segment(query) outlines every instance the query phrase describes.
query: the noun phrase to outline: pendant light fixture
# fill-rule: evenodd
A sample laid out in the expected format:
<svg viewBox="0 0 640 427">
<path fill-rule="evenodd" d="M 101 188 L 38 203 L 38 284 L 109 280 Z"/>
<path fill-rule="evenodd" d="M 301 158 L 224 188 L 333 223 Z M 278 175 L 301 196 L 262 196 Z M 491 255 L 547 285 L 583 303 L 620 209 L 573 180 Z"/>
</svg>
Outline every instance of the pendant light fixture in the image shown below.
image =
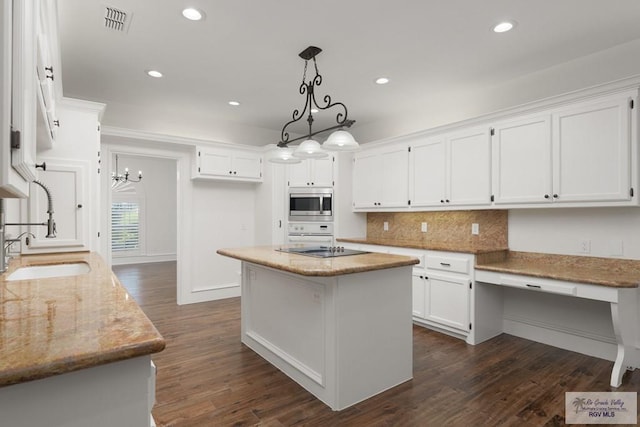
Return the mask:
<svg viewBox="0 0 640 427">
<path fill-rule="evenodd" d="M 347 107 L 342 102 L 332 102 L 331 97 L 326 94 L 322 99 L 322 103 L 318 104 L 315 95 L 315 89 L 322 84 L 322 77 L 318 71 L 316 56 L 323 50 L 314 46 L 310 46 L 303 51 L 299 55 L 305 62 L 302 82 L 298 92 L 306 96 L 305 106 L 300 110 L 293 110 L 292 120 L 286 123 L 282 128 L 280 141 L 268 160 L 277 163 L 299 163 L 300 159 L 325 157 L 329 154 L 324 150 L 337 151 L 355 151 L 360 147 L 351 134 L 344 129 L 352 126 L 356 121 L 348 119 Z M 336 125 L 317 131 L 312 131 L 313 117 L 313 111 L 326 110 L 336 106 L 344 110 L 336 114 Z M 292 124 L 301 120 L 307 112 L 308 134 L 302 137 L 291 139 L 287 128 Z M 312 136 L 336 129 L 322 145 L 317 141 Z M 309 60 L 313 61 L 315 75 L 306 82 L 306 76 Z M 305 140 L 292 152 L 289 144 L 299 140 Z"/>
<path fill-rule="evenodd" d="M 128 168 L 125 168 L 124 174 L 119 174 L 118 163 L 118 156 L 116 153 L 115 158 L 115 172 L 112 172 L 112 189 L 121 185 L 125 183 L 130 182 L 136 183 L 142 181 L 142 171 L 138 171 L 138 178 L 137 180 L 130 177 L 130 174 Z"/>
</svg>

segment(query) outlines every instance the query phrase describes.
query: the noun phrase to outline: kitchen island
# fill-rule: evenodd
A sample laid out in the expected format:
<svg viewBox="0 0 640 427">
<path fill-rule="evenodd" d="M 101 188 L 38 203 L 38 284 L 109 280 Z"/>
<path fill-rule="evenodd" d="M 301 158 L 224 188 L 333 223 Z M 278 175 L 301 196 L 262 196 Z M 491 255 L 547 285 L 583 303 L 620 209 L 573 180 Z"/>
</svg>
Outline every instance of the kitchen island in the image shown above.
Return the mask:
<svg viewBox="0 0 640 427">
<path fill-rule="evenodd" d="M 267 246 L 233 249 L 219 249 L 218 254 L 242 260 L 241 341 L 334 410 L 344 409 L 412 378 L 412 319 L 411 315 L 412 295 L 411 278 L 412 266 L 419 261 L 414 257 L 373 253 L 336 257 L 320 258 L 277 251 L 278 247 Z"/>
<path fill-rule="evenodd" d="M 15 427 L 40 425 L 74 427 L 93 426 L 153 426 L 151 411 L 155 396 L 155 376 L 150 354 L 164 350 L 166 342 L 98 254 L 87 252 L 55 254 L 22 256 L 11 260 L 8 271 L 0 276 L 0 415 L 0 424 Z M 20 273 L 42 268 L 48 269 L 75 265 L 85 267 L 81 272 L 55 277 L 19 277 Z"/>
</svg>

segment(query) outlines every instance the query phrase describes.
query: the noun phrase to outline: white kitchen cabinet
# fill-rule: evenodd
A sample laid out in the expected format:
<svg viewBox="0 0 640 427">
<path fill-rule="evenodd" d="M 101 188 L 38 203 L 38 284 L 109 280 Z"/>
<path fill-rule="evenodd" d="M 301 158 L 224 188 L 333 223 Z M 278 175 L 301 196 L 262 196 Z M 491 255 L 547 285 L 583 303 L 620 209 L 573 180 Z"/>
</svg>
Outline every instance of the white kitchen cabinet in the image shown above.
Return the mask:
<svg viewBox="0 0 640 427">
<path fill-rule="evenodd" d="M 405 208 L 409 206 L 408 187 L 408 180 L 409 150 L 407 144 L 394 144 L 360 152 L 354 156 L 353 183 L 353 208 L 357 211 L 366 211 L 395 208 Z"/>
<path fill-rule="evenodd" d="M 208 147 L 196 147 L 196 163 L 193 178 L 196 179 L 200 178 L 225 180 L 262 182 L 262 157 L 260 153 L 243 149 Z"/>
<path fill-rule="evenodd" d="M 300 163 L 287 165 L 287 172 L 288 176 L 287 181 L 289 187 L 333 187 L 334 183 L 334 175 L 335 155 L 329 155 L 328 157 L 319 159 L 305 159 Z"/>
<path fill-rule="evenodd" d="M 411 207 L 456 206 L 482 206 L 489 205 L 491 193 L 490 188 L 490 136 L 488 127 L 479 127 L 427 138 L 412 145 L 410 156 L 411 169 L 410 176 L 410 186 L 412 190 Z"/>
<path fill-rule="evenodd" d="M 447 189 L 446 178 L 446 143 L 444 135 L 428 138 L 416 143 L 411 146 L 410 161 L 410 181 L 412 206 L 441 206 L 446 194 Z"/>
<path fill-rule="evenodd" d="M 542 206 L 550 204 L 580 206 L 632 201 L 632 184 L 631 178 L 633 161 L 631 139 L 635 125 L 632 104 L 637 94 L 633 91 L 572 104 L 568 106 L 549 110 L 537 115 L 520 118 L 497 124 L 494 129 L 493 142 L 493 192 L 495 205 L 513 205 Z"/>
<path fill-rule="evenodd" d="M 414 268 L 413 278 L 414 292 L 414 309 L 413 316 L 415 322 L 451 333 L 457 336 L 467 336 L 471 330 L 470 318 L 474 255 L 434 251 L 426 251 L 425 268 Z"/>
<path fill-rule="evenodd" d="M 494 128 L 492 143 L 493 177 L 493 186 L 494 204 L 506 204 L 537 203 L 550 200 L 552 172 L 551 114 L 545 114 L 536 116 L 527 117 L 496 124 Z"/>
<path fill-rule="evenodd" d="M 0 4 L 0 67 L 0 198 L 29 197 L 29 183 L 35 176 L 34 162 L 35 154 L 35 72 L 35 46 L 33 32 L 35 4 L 33 0 L 20 1 L 2 0 Z M 18 140 L 19 135 L 20 148 L 12 148 Z"/>
<path fill-rule="evenodd" d="M 56 223 L 56 238 L 46 238 L 48 227 L 40 225 L 28 227 L 28 231 L 34 234 L 36 238 L 30 238 L 27 246 L 23 249 L 23 253 L 74 251 L 90 250 L 90 239 L 88 228 L 90 220 L 91 208 L 88 204 L 89 196 L 88 192 L 89 172 L 89 162 L 46 158 L 38 159 L 46 163 L 46 171 L 39 170 L 37 179 L 48 187 L 51 193 L 54 213 L 53 217 Z M 30 197 L 28 201 L 29 223 L 46 223 L 48 216 L 48 200 L 45 191 L 35 184 L 31 184 Z"/>
<path fill-rule="evenodd" d="M 58 75 L 59 63 L 55 60 L 56 56 L 57 28 L 55 24 L 56 20 L 51 15 L 56 12 L 49 9 L 54 7 L 49 0 L 38 0 L 39 10 L 36 17 L 36 70 L 37 82 L 36 86 L 37 102 L 37 124 L 36 139 L 38 149 L 51 148 L 56 139 L 57 131 L 60 124 L 56 111 L 56 101 L 60 97 L 55 80 Z"/>
<path fill-rule="evenodd" d="M 553 113 L 553 190 L 552 197 L 555 202 L 593 202 L 622 201 L 631 199 L 631 180 L 630 176 L 631 154 L 631 102 L 634 101 L 635 92 L 608 97 L 600 100 L 579 103 Z"/>
</svg>

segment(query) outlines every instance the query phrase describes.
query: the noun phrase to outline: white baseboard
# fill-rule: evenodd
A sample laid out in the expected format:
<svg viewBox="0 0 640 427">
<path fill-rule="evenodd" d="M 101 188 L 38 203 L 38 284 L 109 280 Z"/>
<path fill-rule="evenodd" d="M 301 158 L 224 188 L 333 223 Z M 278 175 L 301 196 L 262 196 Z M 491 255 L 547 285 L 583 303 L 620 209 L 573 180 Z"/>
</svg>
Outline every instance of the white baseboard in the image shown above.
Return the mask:
<svg viewBox="0 0 640 427">
<path fill-rule="evenodd" d="M 564 349 L 607 360 L 614 361 L 617 353 L 617 347 L 615 343 L 615 338 L 603 336 L 595 336 L 585 331 L 570 330 L 570 331 L 556 325 L 543 325 L 537 322 L 530 322 L 525 319 L 513 319 L 503 318 L 503 331 L 508 334 Z"/>
<path fill-rule="evenodd" d="M 112 265 L 122 265 L 135 264 L 150 263 L 172 261 L 176 261 L 177 257 L 175 253 L 173 254 L 147 255 L 134 256 L 120 257 L 112 256 Z"/>
</svg>

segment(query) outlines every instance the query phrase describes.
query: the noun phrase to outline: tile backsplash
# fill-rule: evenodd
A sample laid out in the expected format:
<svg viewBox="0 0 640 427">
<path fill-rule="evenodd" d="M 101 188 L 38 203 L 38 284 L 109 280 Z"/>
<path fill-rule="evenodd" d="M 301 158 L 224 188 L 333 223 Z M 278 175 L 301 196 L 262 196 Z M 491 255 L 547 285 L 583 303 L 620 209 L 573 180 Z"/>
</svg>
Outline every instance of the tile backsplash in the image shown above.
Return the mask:
<svg viewBox="0 0 640 427">
<path fill-rule="evenodd" d="M 421 244 L 428 243 L 441 243 L 445 244 L 453 242 L 478 246 L 499 246 L 508 247 L 508 210 L 474 210 L 470 211 L 407 212 L 376 212 L 367 214 L 367 239 L 390 239 L 399 240 Z M 478 224 L 478 234 L 472 234 L 472 224 Z M 422 232 L 423 222 L 427 224 L 427 232 Z M 384 230 L 385 221 L 388 226 L 388 231 Z"/>
</svg>

